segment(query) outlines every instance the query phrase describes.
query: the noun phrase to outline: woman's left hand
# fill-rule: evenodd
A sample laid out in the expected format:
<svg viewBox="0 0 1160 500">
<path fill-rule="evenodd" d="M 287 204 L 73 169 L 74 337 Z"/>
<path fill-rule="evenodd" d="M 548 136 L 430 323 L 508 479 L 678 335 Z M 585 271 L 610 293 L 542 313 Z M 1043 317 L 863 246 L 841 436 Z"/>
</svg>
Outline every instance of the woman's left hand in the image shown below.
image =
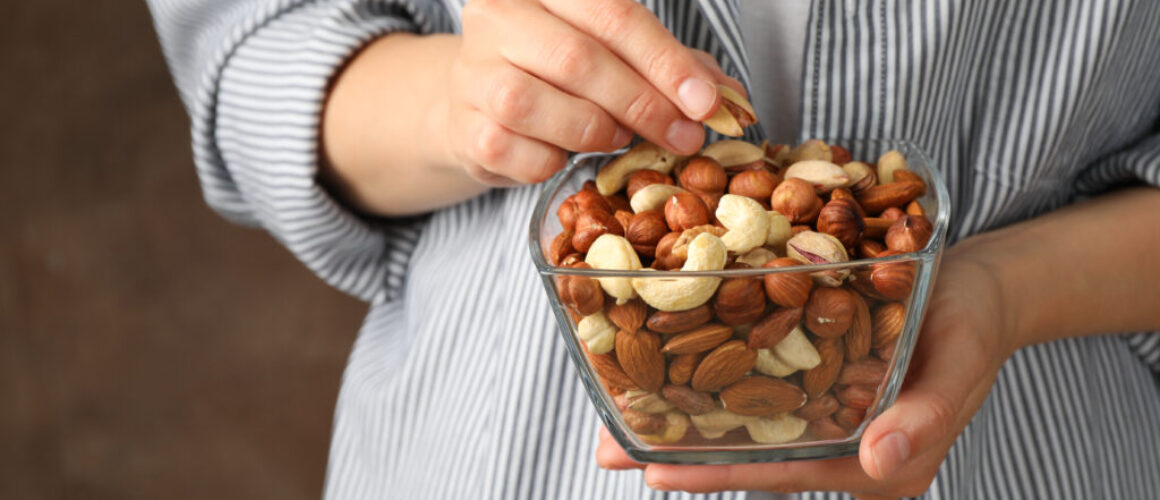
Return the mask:
<svg viewBox="0 0 1160 500">
<path fill-rule="evenodd" d="M 895 404 L 874 420 L 864 432 L 858 457 L 794 462 L 710 466 L 646 465 L 633 462 L 605 430 L 596 454 L 599 465 L 608 469 L 644 468 L 646 482 L 655 489 L 706 492 L 729 490 L 765 490 L 779 492 L 824 491 L 845 491 L 861 498 L 912 496 L 926 491 L 954 441 L 987 397 L 1000 367 L 1018 346 L 995 273 L 962 244 L 947 250 L 930 300 L 926 318 L 904 386 Z"/>
</svg>

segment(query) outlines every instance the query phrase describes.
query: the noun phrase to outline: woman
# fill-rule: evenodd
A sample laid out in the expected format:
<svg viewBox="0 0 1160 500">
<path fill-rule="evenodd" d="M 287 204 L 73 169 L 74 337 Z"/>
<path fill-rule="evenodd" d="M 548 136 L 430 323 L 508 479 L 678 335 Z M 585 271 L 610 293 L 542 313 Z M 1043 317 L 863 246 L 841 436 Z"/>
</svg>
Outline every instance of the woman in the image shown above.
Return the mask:
<svg viewBox="0 0 1160 500">
<path fill-rule="evenodd" d="M 162 42 L 191 117 L 198 170 L 209 204 L 231 220 L 265 227 L 325 281 L 373 304 L 343 378 L 325 493 L 332 498 L 422 497 L 633 498 L 667 495 L 655 490 L 784 492 L 834 490 L 866 497 L 926 494 L 932 497 L 1146 497 L 1160 490 L 1160 339 L 1156 333 L 1114 336 L 1099 333 L 1160 330 L 1160 262 L 1148 254 L 1160 244 L 1160 94 L 1159 3 L 1141 1 L 914 2 L 816 2 L 646 1 L 643 7 L 628 0 L 365 1 L 196 3 L 150 0 Z M 762 123 L 746 138 L 793 142 L 815 137 L 902 137 L 921 145 L 946 175 L 954 202 L 951 239 L 906 387 L 895 405 L 867 428 L 858 457 L 827 461 L 716 467 L 649 466 L 644 474 L 601 471 L 637 467 L 605 435 L 592 461 L 598 422 L 572 372 L 524 248 L 524 232 L 538 183 L 562 166 L 569 151 L 603 151 L 626 145 L 634 133 L 683 155 L 697 151 L 705 139 L 700 122 L 718 106 L 716 83 L 750 89 Z"/>
</svg>

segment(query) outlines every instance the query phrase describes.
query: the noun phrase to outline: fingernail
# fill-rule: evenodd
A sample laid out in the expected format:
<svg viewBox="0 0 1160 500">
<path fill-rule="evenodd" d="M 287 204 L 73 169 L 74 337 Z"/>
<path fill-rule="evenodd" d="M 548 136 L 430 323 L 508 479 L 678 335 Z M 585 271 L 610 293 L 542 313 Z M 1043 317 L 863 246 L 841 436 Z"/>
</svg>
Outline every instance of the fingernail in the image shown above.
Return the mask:
<svg viewBox="0 0 1160 500">
<path fill-rule="evenodd" d="M 910 446 L 906 436 L 900 432 L 894 431 L 878 441 L 873 448 L 873 458 L 880 478 L 885 478 L 895 471 L 909 458 L 910 450 Z"/>
<path fill-rule="evenodd" d="M 619 126 L 611 143 L 617 148 L 627 145 L 631 141 L 633 134 L 630 130 L 622 126 Z"/>
<path fill-rule="evenodd" d="M 702 126 L 693 122 L 685 120 L 676 120 L 668 127 L 665 138 L 677 151 L 674 152 L 689 154 L 699 149 L 703 141 L 702 130 Z"/>
<path fill-rule="evenodd" d="M 688 78 L 681 83 L 678 88 L 678 96 L 682 103 L 689 112 L 696 116 L 701 116 L 709 113 L 716 97 L 716 88 L 708 82 L 697 78 Z"/>
</svg>

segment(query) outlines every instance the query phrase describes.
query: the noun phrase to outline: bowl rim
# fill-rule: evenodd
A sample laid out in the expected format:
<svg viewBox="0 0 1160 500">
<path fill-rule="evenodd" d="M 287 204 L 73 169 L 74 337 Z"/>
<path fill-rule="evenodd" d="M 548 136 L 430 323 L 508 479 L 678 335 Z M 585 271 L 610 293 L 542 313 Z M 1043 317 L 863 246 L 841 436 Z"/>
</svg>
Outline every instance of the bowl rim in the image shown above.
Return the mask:
<svg viewBox="0 0 1160 500">
<path fill-rule="evenodd" d="M 541 241 L 546 217 L 550 216 L 548 207 L 566 179 L 593 159 L 613 158 L 628 151 L 628 147 L 609 152 L 585 153 L 574 155 L 565 167 L 544 183 L 533 209 L 529 229 L 529 247 L 534 265 L 540 274 L 586 276 L 595 278 L 604 277 L 639 277 L 662 278 L 701 277 L 707 276 L 728 277 L 760 276 L 768 274 L 810 272 L 840 269 L 892 262 L 906 262 L 932 257 L 944 246 L 950 218 L 950 195 L 942 174 L 933 166 L 927 153 L 915 143 L 904 139 L 869 139 L 847 138 L 830 139 L 822 138 L 826 143 L 839 145 L 852 142 L 871 143 L 890 145 L 892 149 L 901 149 L 909 164 L 913 163 L 912 156 L 920 160 L 921 172 L 926 174 L 928 191 L 933 188 L 938 210 L 931 219 L 933 227 L 932 236 L 924 247 L 917 251 L 881 257 L 823 264 L 805 264 L 775 268 L 730 269 L 709 271 L 655 270 L 651 269 L 631 270 L 614 270 L 561 267 L 548 263 Z"/>
</svg>

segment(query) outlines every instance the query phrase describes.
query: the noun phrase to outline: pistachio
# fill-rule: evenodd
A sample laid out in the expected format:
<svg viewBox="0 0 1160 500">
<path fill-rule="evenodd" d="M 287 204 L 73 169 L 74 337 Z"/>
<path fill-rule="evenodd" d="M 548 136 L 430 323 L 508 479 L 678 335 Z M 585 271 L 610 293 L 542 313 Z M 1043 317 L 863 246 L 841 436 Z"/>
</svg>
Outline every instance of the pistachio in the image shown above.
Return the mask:
<svg viewBox="0 0 1160 500">
<path fill-rule="evenodd" d="M 706 147 L 701 151 L 701 155 L 715 160 L 723 167 L 727 169 L 750 164 L 763 160 L 765 151 L 760 147 L 745 141 L 728 139 L 715 142 Z"/>
<path fill-rule="evenodd" d="M 788 256 L 806 264 L 823 264 L 845 262 L 850 260 L 843 243 L 831 235 L 807 230 L 799 233 L 792 237 L 786 244 Z M 842 282 L 850 273 L 850 269 L 837 269 L 813 273 L 816 282 L 821 285 L 834 287 L 840 286 Z"/>
<path fill-rule="evenodd" d="M 798 178 L 808 182 L 820 194 L 828 193 L 834 189 L 850 185 L 851 178 L 842 167 L 828 161 L 820 160 L 804 160 L 793 164 L 786 170 L 784 175 L 785 179 Z"/>
<path fill-rule="evenodd" d="M 721 105 L 713 116 L 703 122 L 708 127 L 724 135 L 736 137 L 741 136 L 744 128 L 757 123 L 757 116 L 751 104 L 742 96 L 732 88 L 722 85 L 718 85 L 718 91 L 721 97 Z"/>
</svg>

